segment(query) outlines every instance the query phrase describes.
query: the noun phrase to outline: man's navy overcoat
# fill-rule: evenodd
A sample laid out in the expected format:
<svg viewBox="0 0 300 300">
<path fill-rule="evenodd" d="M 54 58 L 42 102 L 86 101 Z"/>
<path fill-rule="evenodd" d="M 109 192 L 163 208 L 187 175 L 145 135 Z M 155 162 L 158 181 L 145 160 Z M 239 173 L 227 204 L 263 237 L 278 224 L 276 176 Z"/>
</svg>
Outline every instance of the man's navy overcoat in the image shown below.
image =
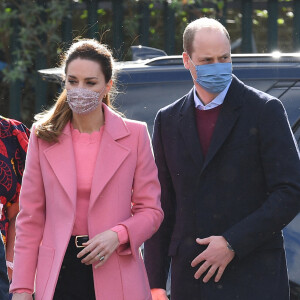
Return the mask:
<svg viewBox="0 0 300 300">
<path fill-rule="evenodd" d="M 234 76 L 232 82 L 221 108 L 207 155 L 203 157 L 196 127 L 194 99 L 192 90 L 182 98 L 158 112 L 155 122 L 153 144 L 156 162 L 159 170 L 159 177 L 162 188 L 162 204 L 165 214 L 165 218 L 159 230 L 145 245 L 145 260 L 151 288 L 165 288 L 170 259 L 172 275 L 172 300 L 234 300 L 289 300 L 289 291 L 282 228 L 290 222 L 300 210 L 300 170 L 299 153 L 282 104 L 279 100 L 267 94 L 245 85 Z M 212 280 L 205 284 L 202 281 L 203 277 L 197 280 L 192 277 L 197 269 L 190 266 L 191 261 L 206 248 L 195 243 L 196 237 L 203 238 L 213 235 L 223 235 L 235 251 L 235 257 L 227 267 L 220 281 L 216 283 Z"/>
</svg>

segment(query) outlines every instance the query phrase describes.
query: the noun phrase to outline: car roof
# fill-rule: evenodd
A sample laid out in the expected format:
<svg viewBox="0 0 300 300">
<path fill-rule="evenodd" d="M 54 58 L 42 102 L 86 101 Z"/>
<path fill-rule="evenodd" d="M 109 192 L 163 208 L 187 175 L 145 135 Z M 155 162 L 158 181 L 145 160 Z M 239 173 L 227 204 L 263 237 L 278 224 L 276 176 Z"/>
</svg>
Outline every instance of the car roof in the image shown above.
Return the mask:
<svg viewBox="0 0 300 300">
<path fill-rule="evenodd" d="M 232 62 L 235 68 L 241 68 L 245 67 L 255 69 L 259 66 L 259 67 L 268 69 L 273 68 L 300 68 L 300 53 L 281 53 L 273 52 L 275 53 L 261 54 L 231 54 Z M 182 55 L 174 55 L 172 56 L 161 56 L 149 59 L 116 62 L 116 68 L 119 72 L 124 71 L 134 70 L 137 72 L 141 69 L 155 67 L 157 70 L 160 67 L 166 68 L 167 67 L 171 67 L 175 68 L 179 66 L 183 68 Z M 63 68 L 50 68 L 48 69 L 43 69 L 38 71 L 44 79 L 52 81 L 58 81 L 62 80 L 63 72 Z M 299 79 L 299 72 L 297 77 Z M 292 73 L 290 76 L 294 75 Z"/>
<path fill-rule="evenodd" d="M 272 95 L 280 99 L 283 103 L 287 111 L 291 125 L 295 125 L 299 118 L 300 106 L 300 97 L 296 96 L 300 93 L 300 53 L 281 53 L 276 52 L 265 54 L 232 54 L 233 72 L 238 78 L 247 84 Z M 139 85 L 142 87 L 146 85 L 151 86 L 164 84 L 167 85 L 179 85 L 192 86 L 192 81 L 188 70 L 184 68 L 181 54 L 170 56 L 165 55 L 147 59 L 139 59 L 132 61 L 123 61 L 115 63 L 117 74 L 117 83 L 120 88 L 128 91 L 135 88 Z M 63 82 L 63 70 L 60 68 L 47 69 L 39 70 L 39 72 L 46 81 Z M 177 98 L 183 95 L 181 91 Z"/>
</svg>

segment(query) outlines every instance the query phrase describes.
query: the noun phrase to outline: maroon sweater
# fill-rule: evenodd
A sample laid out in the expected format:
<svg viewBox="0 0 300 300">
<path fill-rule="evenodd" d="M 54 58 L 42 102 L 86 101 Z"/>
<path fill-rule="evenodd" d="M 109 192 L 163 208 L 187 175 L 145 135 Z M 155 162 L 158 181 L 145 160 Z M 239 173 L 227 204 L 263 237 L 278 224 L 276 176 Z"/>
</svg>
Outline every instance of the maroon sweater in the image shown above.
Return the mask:
<svg viewBox="0 0 300 300">
<path fill-rule="evenodd" d="M 216 107 L 208 110 L 200 110 L 196 108 L 195 109 L 197 128 L 199 138 L 203 153 L 204 156 L 206 156 L 211 140 L 217 119 L 222 105 L 220 105 Z"/>
</svg>

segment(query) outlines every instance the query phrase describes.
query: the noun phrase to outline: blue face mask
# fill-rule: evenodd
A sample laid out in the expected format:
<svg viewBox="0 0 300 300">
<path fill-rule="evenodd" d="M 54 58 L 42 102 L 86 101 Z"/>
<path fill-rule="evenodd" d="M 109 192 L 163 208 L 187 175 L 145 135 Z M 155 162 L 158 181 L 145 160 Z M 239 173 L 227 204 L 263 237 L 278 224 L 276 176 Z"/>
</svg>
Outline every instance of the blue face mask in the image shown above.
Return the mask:
<svg viewBox="0 0 300 300">
<path fill-rule="evenodd" d="M 230 82 L 232 78 L 232 66 L 231 62 L 227 63 L 219 63 L 200 65 L 195 65 L 190 57 L 190 60 L 195 67 L 197 75 L 196 80 L 193 76 L 191 72 L 191 74 L 194 80 L 209 93 L 219 93 L 223 91 L 227 86 Z"/>
</svg>

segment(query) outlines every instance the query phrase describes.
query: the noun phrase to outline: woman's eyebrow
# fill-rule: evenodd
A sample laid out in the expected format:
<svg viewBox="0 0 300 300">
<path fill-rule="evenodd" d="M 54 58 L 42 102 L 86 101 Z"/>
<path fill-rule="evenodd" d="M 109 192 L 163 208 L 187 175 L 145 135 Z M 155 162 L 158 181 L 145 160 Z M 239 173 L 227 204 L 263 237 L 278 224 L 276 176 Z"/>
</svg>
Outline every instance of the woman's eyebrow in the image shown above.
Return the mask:
<svg viewBox="0 0 300 300">
<path fill-rule="evenodd" d="M 85 78 L 85 80 L 95 79 L 99 79 L 96 77 L 89 77 Z"/>
<path fill-rule="evenodd" d="M 94 79 L 98 79 L 98 77 L 88 77 L 83 79 L 87 80 Z M 73 75 L 69 75 L 67 76 L 75 79 L 77 79 L 77 77 Z"/>
</svg>

